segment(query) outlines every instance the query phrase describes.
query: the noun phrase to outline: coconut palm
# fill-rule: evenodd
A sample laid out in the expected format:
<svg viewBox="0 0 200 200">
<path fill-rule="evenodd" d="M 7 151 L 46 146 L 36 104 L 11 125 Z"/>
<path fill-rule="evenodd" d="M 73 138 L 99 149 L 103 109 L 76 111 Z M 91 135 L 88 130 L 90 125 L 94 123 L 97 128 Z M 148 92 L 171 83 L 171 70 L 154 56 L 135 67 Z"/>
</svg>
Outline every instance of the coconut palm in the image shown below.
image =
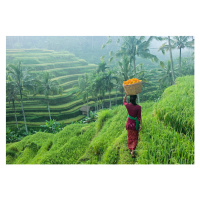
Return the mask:
<svg viewBox="0 0 200 200">
<path fill-rule="evenodd" d="M 171 68 L 171 62 L 169 59 L 166 65 L 164 62 L 160 61 L 160 63 L 161 69 L 157 71 L 161 71 L 161 76 L 162 76 L 159 80 L 161 86 L 166 87 L 172 85 L 173 85 L 174 81 L 173 83 L 173 76 Z M 178 69 L 174 69 L 175 72 Z"/>
<path fill-rule="evenodd" d="M 99 64 L 97 69 L 97 73 L 101 72 L 105 72 L 105 70 L 109 67 L 106 67 L 106 63 L 103 61 L 100 63 Z"/>
<path fill-rule="evenodd" d="M 28 133 L 28 129 L 26 124 L 26 120 L 23 103 L 23 96 L 28 94 L 29 93 L 29 89 L 33 89 L 33 85 L 34 79 L 28 72 L 27 68 L 25 69 L 22 68 L 21 63 L 20 61 L 17 65 L 9 64 L 7 68 L 8 75 L 11 76 L 11 77 L 13 81 L 14 87 L 16 87 L 19 93 L 20 97 L 21 104 L 23 116 L 24 117 L 24 121 L 25 125 L 26 133 Z"/>
<path fill-rule="evenodd" d="M 137 37 L 135 36 L 124 36 L 126 37 L 122 37 L 123 41 L 122 45 L 120 49 L 116 54 L 117 57 L 127 55 L 129 58 L 129 60 L 130 66 L 133 62 L 134 74 L 135 78 L 136 76 L 136 58 L 139 57 L 150 59 L 154 61 L 158 62 L 158 58 L 155 55 L 151 54 L 149 48 L 150 44 L 154 37 L 152 36 L 145 40 L 147 38 L 144 36 Z"/>
<path fill-rule="evenodd" d="M 122 57 L 121 61 L 118 62 L 120 68 L 118 72 L 123 78 L 123 81 L 125 81 L 129 79 L 130 78 L 130 74 L 132 74 L 132 71 L 130 67 L 130 63 L 129 59 L 127 55 L 126 55 Z"/>
<path fill-rule="evenodd" d="M 18 125 L 16 112 L 15 107 L 15 100 L 17 100 L 17 96 L 18 92 L 17 88 L 15 87 L 15 83 L 10 76 L 8 76 L 6 82 L 6 96 L 9 103 L 9 105 L 11 101 L 12 102 L 13 110 L 15 115 L 15 119 L 17 128 L 18 130 Z"/>
<path fill-rule="evenodd" d="M 105 80 L 106 74 L 102 72 L 100 72 L 97 78 L 97 84 L 99 87 L 98 92 L 99 90 L 99 97 L 101 104 L 102 110 L 104 106 L 104 101 L 106 88 L 106 84 Z"/>
<path fill-rule="evenodd" d="M 93 99 L 94 97 L 95 101 L 95 113 L 98 109 L 98 98 L 95 97 L 99 96 L 97 94 L 97 89 L 95 79 L 97 75 L 96 71 L 94 71 L 94 72 L 90 74 L 89 79 L 89 84 L 90 92 L 92 96 Z"/>
<path fill-rule="evenodd" d="M 123 97 L 124 93 L 124 91 L 123 84 L 122 84 L 124 80 L 124 78 L 119 74 L 121 73 L 117 72 L 118 81 L 117 81 L 115 86 L 116 90 L 116 100 L 117 98 L 117 91 L 119 91 L 121 93 L 122 97 L 122 101 L 120 102 L 123 102 L 124 95 Z"/>
<path fill-rule="evenodd" d="M 172 54 L 172 50 L 171 45 L 170 36 L 168 36 L 168 41 L 170 54 L 170 58 L 171 62 L 170 61 L 171 65 L 171 69 L 172 77 L 173 84 L 175 84 L 175 81 L 174 68 Z"/>
<path fill-rule="evenodd" d="M 105 85 L 106 89 L 109 93 L 110 109 L 111 107 L 111 99 L 110 95 L 111 91 L 114 87 L 113 79 L 114 80 L 118 81 L 117 80 L 119 79 L 115 76 L 113 76 L 113 72 L 111 71 L 109 71 L 105 76 L 102 81 L 104 80 L 105 81 Z"/>
<path fill-rule="evenodd" d="M 162 51 L 163 54 L 165 54 L 165 52 L 169 50 L 170 54 L 170 59 L 171 63 L 170 61 L 171 66 L 172 78 L 173 84 L 175 84 L 174 69 L 173 61 L 172 52 L 172 48 L 174 48 L 171 44 L 171 40 L 170 36 L 166 37 L 163 37 L 162 40 L 166 40 L 168 41 L 162 44 L 162 45 L 158 50 L 158 51 Z"/>
<path fill-rule="evenodd" d="M 87 103 L 87 117 L 89 117 L 88 101 L 89 91 L 90 93 L 89 77 L 87 73 L 86 73 L 81 77 L 79 77 L 78 82 L 78 86 L 76 87 L 78 90 L 76 94 L 77 96 L 81 96 L 83 97 L 83 101 L 85 101 L 86 99 Z"/>
<path fill-rule="evenodd" d="M 188 36 L 174 36 L 172 39 L 172 47 L 173 49 L 178 48 L 179 50 L 179 70 L 181 70 L 181 53 L 182 49 L 187 48 L 194 49 L 194 39 L 190 40 L 188 40 L 192 37 Z"/>
<path fill-rule="evenodd" d="M 49 114 L 49 117 L 51 121 L 50 106 L 49 96 L 58 94 L 62 94 L 62 87 L 60 87 L 58 81 L 54 80 L 53 81 L 53 76 L 48 72 L 44 72 L 46 73 L 42 74 L 41 79 L 40 77 L 39 85 L 37 89 L 37 93 L 42 94 L 44 94 L 47 102 L 47 106 Z"/>
</svg>

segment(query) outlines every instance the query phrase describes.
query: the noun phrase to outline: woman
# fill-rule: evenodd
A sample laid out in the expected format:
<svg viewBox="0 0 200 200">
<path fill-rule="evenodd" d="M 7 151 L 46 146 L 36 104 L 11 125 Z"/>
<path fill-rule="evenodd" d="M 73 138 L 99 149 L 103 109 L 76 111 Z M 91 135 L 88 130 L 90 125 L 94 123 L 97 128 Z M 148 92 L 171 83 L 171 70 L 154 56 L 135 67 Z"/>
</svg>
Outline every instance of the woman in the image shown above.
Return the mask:
<svg viewBox="0 0 200 200">
<path fill-rule="evenodd" d="M 135 157 L 134 152 L 137 145 L 138 139 L 138 134 L 142 127 L 141 109 L 141 106 L 136 104 L 137 95 L 130 95 L 130 103 L 127 103 L 126 100 L 127 95 L 125 95 L 123 102 L 126 107 L 126 108 L 128 112 L 128 117 L 126 125 L 127 135 L 127 141 L 128 147 L 130 150 L 130 154 L 131 152 L 132 157 Z"/>
</svg>

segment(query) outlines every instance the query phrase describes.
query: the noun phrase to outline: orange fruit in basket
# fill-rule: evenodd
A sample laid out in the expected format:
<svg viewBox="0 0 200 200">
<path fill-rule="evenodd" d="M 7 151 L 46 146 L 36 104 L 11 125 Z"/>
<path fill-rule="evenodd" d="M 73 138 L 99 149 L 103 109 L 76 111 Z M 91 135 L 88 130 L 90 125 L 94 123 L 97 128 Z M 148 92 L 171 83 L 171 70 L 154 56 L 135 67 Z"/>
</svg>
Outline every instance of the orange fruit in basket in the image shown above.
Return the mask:
<svg viewBox="0 0 200 200">
<path fill-rule="evenodd" d="M 140 82 L 142 80 L 140 80 L 136 78 L 131 78 L 133 79 L 128 79 L 128 80 L 123 82 L 124 85 L 128 85 Z"/>
</svg>

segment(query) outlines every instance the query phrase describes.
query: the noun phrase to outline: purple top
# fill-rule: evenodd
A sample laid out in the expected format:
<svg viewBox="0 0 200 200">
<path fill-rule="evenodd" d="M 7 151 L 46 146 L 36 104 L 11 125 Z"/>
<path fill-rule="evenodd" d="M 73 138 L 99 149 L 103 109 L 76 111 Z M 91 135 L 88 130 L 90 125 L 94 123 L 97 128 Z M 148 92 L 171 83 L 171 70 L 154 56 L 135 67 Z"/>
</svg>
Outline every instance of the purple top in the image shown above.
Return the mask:
<svg viewBox="0 0 200 200">
<path fill-rule="evenodd" d="M 139 105 L 134 105 L 131 103 L 123 102 L 126 107 L 127 110 L 129 115 L 133 117 L 138 117 L 139 123 L 141 119 L 141 106 Z M 135 120 L 133 120 L 129 118 L 128 117 L 126 125 L 126 129 L 129 129 L 136 130 L 136 124 Z"/>
</svg>

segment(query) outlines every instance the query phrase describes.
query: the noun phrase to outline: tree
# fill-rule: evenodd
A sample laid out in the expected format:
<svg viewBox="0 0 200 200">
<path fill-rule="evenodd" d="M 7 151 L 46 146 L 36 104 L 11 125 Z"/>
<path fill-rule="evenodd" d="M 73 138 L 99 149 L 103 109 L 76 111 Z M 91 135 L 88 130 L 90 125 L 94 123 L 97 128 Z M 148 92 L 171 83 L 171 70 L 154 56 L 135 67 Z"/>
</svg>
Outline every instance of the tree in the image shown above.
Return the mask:
<svg viewBox="0 0 200 200">
<path fill-rule="evenodd" d="M 22 68 L 21 63 L 20 61 L 17 65 L 13 65 L 13 64 L 8 65 L 7 69 L 8 75 L 10 75 L 13 81 L 14 87 L 16 87 L 20 96 L 21 105 L 22 109 L 26 131 L 26 133 L 28 133 L 28 129 L 26 123 L 26 119 L 23 104 L 23 96 L 30 92 L 28 90 L 33 88 L 33 84 L 34 80 L 33 77 L 30 76 L 30 72 L 29 74 L 27 68 L 25 69 Z"/>
<path fill-rule="evenodd" d="M 83 99 L 84 102 L 86 99 L 87 103 L 87 117 L 89 117 L 88 101 L 88 96 L 90 91 L 89 78 L 88 74 L 86 73 L 81 77 L 79 77 L 78 82 L 78 86 L 76 87 L 78 90 L 76 94 L 78 96 L 82 95 Z"/>
<path fill-rule="evenodd" d="M 172 76 L 173 84 L 175 84 L 174 70 L 173 60 L 172 55 L 172 51 L 171 47 L 170 36 L 168 36 L 169 49 L 170 53 L 171 67 Z"/>
<path fill-rule="evenodd" d="M 121 61 L 118 62 L 119 64 L 120 69 L 119 69 L 118 73 L 123 77 L 123 81 L 125 81 L 129 79 L 130 78 L 130 74 L 132 74 L 131 67 L 130 69 L 130 64 L 128 56 L 127 57 L 126 55 L 122 57 Z"/>
<path fill-rule="evenodd" d="M 163 43 L 162 46 L 157 50 L 160 51 L 164 54 L 165 54 L 165 52 L 169 50 L 170 54 L 170 59 L 171 63 L 170 61 L 171 66 L 172 78 L 173 84 L 175 84 L 174 69 L 173 60 L 172 53 L 172 49 L 170 36 L 166 37 L 162 37 L 161 40 L 166 40 L 168 41 L 168 45 L 167 42 Z"/>
<path fill-rule="evenodd" d="M 106 63 L 103 61 L 100 63 L 99 64 L 97 69 L 97 73 L 102 72 L 104 73 L 105 71 L 108 67 L 106 67 Z"/>
<path fill-rule="evenodd" d="M 102 110 L 104 106 L 104 101 L 106 88 L 106 84 L 105 80 L 106 74 L 102 72 L 101 71 L 98 75 L 97 80 L 97 84 L 99 87 L 98 91 L 99 95 L 99 97 L 101 104 Z"/>
<path fill-rule="evenodd" d="M 44 94 L 47 102 L 47 106 L 49 114 L 49 117 L 51 121 L 50 107 L 49 100 L 49 96 L 58 94 L 62 94 L 62 87 L 60 87 L 58 81 L 54 80 L 53 81 L 53 76 L 48 72 L 44 72 L 46 73 L 43 73 L 40 79 L 37 91 L 37 93 L 42 94 Z"/>
<path fill-rule="evenodd" d="M 122 101 L 120 102 L 123 102 L 124 95 L 123 97 L 124 90 L 123 85 L 124 84 L 122 84 L 124 80 L 122 76 L 121 76 L 119 72 L 117 72 L 117 75 L 118 79 L 115 86 L 116 90 L 116 100 L 117 98 L 117 90 L 121 93 L 122 97 Z"/>
<path fill-rule="evenodd" d="M 135 77 L 137 76 L 136 65 L 136 58 L 139 57 L 150 59 L 153 61 L 154 61 L 158 62 L 158 58 L 155 55 L 151 54 L 149 48 L 150 44 L 154 37 L 152 36 L 145 40 L 147 38 L 144 36 L 139 36 L 141 37 L 133 36 L 124 36 L 126 37 L 122 37 L 123 42 L 121 47 L 119 51 L 116 54 L 117 57 L 122 57 L 125 55 L 129 57 L 129 62 L 131 66 L 133 62 L 134 75 Z"/>
<path fill-rule="evenodd" d="M 110 71 L 106 74 L 105 75 L 105 76 L 102 81 L 105 80 L 105 85 L 106 89 L 109 93 L 110 109 L 111 107 L 111 99 L 110 95 L 111 91 L 114 87 L 114 84 L 112 80 L 116 80 L 117 82 L 118 79 L 115 75 L 114 77 L 112 71 Z"/>
<path fill-rule="evenodd" d="M 193 39 L 189 41 L 189 39 L 192 37 L 188 36 L 174 36 L 172 39 L 172 47 L 173 49 L 178 48 L 179 50 L 179 72 L 181 69 L 181 53 L 182 49 L 187 48 L 194 49 L 194 39 L 192 38 Z"/>
<path fill-rule="evenodd" d="M 15 118 L 17 129 L 19 128 L 18 125 L 16 112 L 15 107 L 15 100 L 17 100 L 17 96 L 18 92 L 16 86 L 15 88 L 15 83 L 9 75 L 6 81 L 6 96 L 9 103 L 9 105 L 11 101 L 12 103 L 14 112 Z"/>
<path fill-rule="evenodd" d="M 171 68 L 171 62 L 169 59 L 166 66 L 164 63 L 165 62 L 160 61 L 161 70 L 157 70 L 160 71 L 161 71 L 162 74 L 160 75 L 162 76 L 159 80 L 161 86 L 166 87 L 172 85 L 173 85 L 173 76 Z M 176 72 L 176 69 L 175 70 Z"/>
</svg>

